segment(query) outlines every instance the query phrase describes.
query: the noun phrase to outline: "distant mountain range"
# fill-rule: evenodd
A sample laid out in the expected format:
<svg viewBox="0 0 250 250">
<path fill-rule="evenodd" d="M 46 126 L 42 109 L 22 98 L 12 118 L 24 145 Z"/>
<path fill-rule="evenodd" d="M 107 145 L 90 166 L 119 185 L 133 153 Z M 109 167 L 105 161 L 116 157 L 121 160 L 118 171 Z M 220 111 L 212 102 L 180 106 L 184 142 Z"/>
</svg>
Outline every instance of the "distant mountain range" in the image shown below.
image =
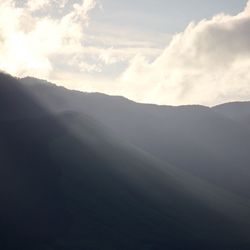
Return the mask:
<svg viewBox="0 0 250 250">
<path fill-rule="evenodd" d="M 62 250 L 84 249 L 93 250 L 132 250 L 227 249 L 250 249 L 249 229 L 250 223 L 250 103 L 230 103 L 210 108 L 202 106 L 183 106 L 177 107 L 140 104 L 128 100 L 122 97 L 113 97 L 102 94 L 89 94 L 70 90 L 33 78 L 18 79 L 0 73 L 0 249 L 7 250 Z"/>
</svg>

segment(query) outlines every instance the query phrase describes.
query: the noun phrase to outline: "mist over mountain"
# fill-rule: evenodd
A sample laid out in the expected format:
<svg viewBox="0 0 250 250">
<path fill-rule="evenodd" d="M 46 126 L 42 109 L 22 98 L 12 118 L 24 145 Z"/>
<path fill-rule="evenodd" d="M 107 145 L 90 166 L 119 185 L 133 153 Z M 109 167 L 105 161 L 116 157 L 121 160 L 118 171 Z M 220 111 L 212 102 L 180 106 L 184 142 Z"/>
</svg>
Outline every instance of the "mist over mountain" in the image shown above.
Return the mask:
<svg viewBox="0 0 250 250">
<path fill-rule="evenodd" d="M 235 103 L 227 104 L 210 108 L 203 106 L 160 106 L 148 104 L 138 104 L 122 97 L 111 97 L 106 95 L 95 93 L 91 94 L 73 91 L 31 78 L 27 78 L 22 80 L 32 94 L 41 104 L 52 112 L 74 111 L 91 116 L 100 122 L 115 133 L 122 139 L 132 144 L 159 159 L 175 166 L 221 187 L 241 195 L 249 197 L 250 179 L 250 156 L 249 152 L 250 144 L 250 124 L 246 121 L 249 119 L 250 111 L 249 103 Z"/>
<path fill-rule="evenodd" d="M 250 128 L 227 114 L 235 110 L 225 112 L 221 109 L 198 106 L 173 107 L 138 104 L 121 97 L 112 97 L 101 94 L 89 94 L 68 90 L 40 80 L 29 78 L 18 80 L 8 75 L 0 74 L 0 247 L 5 250 L 86 249 L 132 249 L 148 250 L 153 249 L 249 249 L 250 245 L 248 234 L 250 227 L 250 202 L 249 198 L 250 160 L 249 152 L 250 144 Z"/>
</svg>

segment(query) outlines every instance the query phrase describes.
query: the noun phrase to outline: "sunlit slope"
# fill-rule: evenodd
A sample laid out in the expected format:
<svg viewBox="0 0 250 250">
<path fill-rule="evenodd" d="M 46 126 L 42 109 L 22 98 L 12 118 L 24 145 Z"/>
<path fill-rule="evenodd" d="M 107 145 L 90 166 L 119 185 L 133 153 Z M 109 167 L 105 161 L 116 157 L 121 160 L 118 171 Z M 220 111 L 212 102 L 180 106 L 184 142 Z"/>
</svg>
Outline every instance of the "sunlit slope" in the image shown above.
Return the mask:
<svg viewBox="0 0 250 250">
<path fill-rule="evenodd" d="M 23 80 L 31 93 L 47 108 L 54 112 L 71 111 L 87 114 L 98 120 L 122 138 L 135 146 L 152 155 L 160 160 L 168 162 L 175 166 L 227 190 L 249 198 L 250 180 L 250 132 L 249 127 L 242 123 L 223 114 L 218 112 L 217 108 L 210 108 L 202 106 L 184 106 L 178 107 L 138 104 L 121 97 L 112 97 L 101 94 L 90 94 L 73 91 L 31 78 L 27 78 Z M 247 113 L 247 104 L 242 104 L 236 109 L 243 111 L 232 112 L 235 114 Z M 227 103 L 223 106 L 227 107 Z"/>
</svg>

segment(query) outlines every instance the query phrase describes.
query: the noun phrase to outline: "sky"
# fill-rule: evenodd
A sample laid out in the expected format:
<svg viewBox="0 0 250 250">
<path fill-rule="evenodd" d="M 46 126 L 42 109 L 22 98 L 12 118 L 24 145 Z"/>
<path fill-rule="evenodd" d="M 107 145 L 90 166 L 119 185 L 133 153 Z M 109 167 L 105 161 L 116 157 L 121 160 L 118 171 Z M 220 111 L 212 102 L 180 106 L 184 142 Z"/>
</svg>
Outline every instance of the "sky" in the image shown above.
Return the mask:
<svg viewBox="0 0 250 250">
<path fill-rule="evenodd" d="M 138 102 L 166 105 L 201 104 L 210 106 L 225 102 L 250 100 L 250 1 L 240 0 L 126 0 L 0 0 L 0 70 L 18 77 L 32 76 L 50 81 L 68 88 L 91 92 L 100 92 L 112 95 L 121 95 Z"/>
</svg>

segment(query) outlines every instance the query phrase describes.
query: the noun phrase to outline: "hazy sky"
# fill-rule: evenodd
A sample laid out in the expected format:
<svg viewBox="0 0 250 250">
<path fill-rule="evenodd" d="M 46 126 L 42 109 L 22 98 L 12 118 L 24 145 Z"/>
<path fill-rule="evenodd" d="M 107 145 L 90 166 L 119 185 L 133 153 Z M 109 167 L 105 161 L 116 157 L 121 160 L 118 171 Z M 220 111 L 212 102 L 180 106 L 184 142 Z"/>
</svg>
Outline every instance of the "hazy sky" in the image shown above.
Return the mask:
<svg viewBox="0 0 250 250">
<path fill-rule="evenodd" d="M 250 100 L 250 8 L 245 0 L 126 0 L 0 0 L 0 69 L 14 75 L 21 77 L 29 75 L 62 84 L 70 88 L 125 96 L 136 101 L 163 104 L 188 104 L 196 103 L 210 105 L 228 101 L 241 100 Z"/>
</svg>

